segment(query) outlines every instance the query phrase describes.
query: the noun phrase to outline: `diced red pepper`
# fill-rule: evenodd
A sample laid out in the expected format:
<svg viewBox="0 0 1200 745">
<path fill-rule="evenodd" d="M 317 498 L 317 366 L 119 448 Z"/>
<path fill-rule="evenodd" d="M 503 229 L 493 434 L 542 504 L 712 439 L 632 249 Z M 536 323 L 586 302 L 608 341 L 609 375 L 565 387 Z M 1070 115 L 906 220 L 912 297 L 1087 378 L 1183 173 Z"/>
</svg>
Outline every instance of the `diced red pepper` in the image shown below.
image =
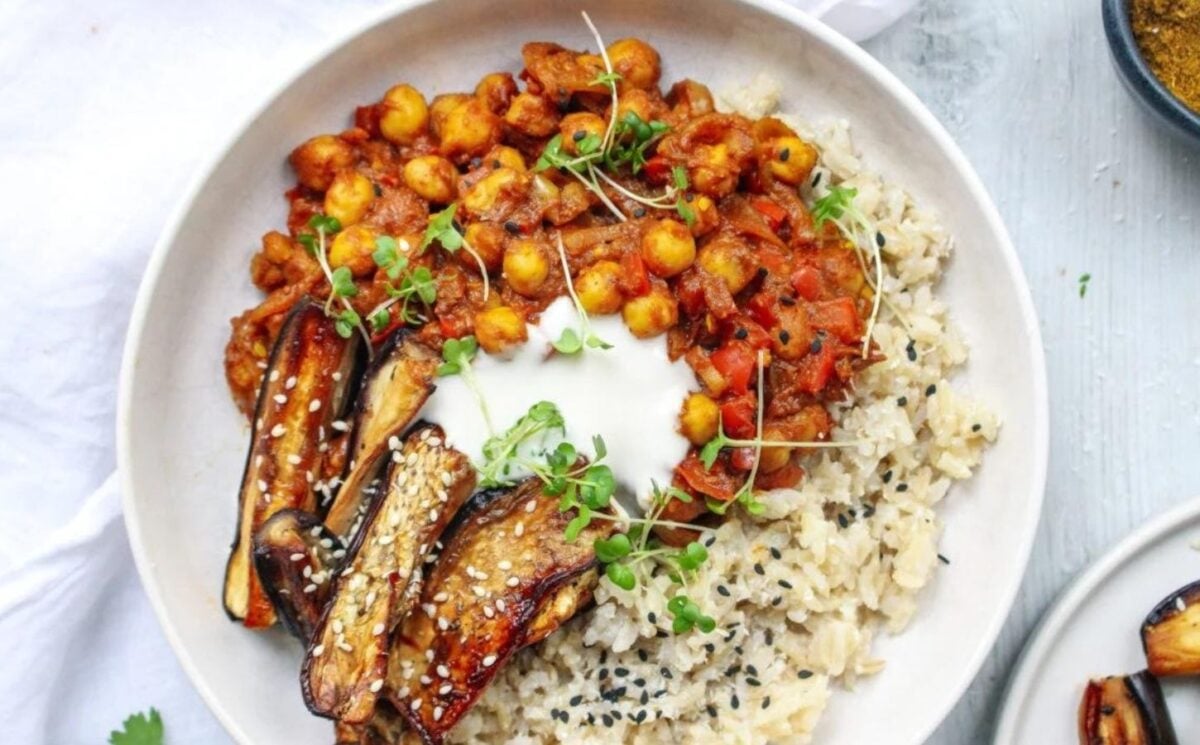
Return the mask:
<svg viewBox="0 0 1200 745">
<path fill-rule="evenodd" d="M 767 331 L 755 321 L 743 316 L 732 320 L 729 325 L 729 335 L 744 342 L 754 350 L 763 349 L 770 349 L 772 345 L 771 337 Z"/>
<path fill-rule="evenodd" d="M 846 297 L 834 300 L 813 303 L 809 308 L 809 317 L 811 325 L 833 334 L 846 344 L 861 341 L 861 325 L 854 299 Z"/>
<path fill-rule="evenodd" d="M 790 278 L 792 286 L 800 297 L 808 301 L 816 301 L 823 293 L 823 284 L 820 272 L 816 268 L 809 266 L 802 266 L 793 273 Z"/>
<path fill-rule="evenodd" d="M 751 317 L 764 328 L 770 328 L 776 325 L 778 320 L 774 305 L 778 299 L 770 293 L 760 292 L 748 299 L 746 309 Z"/>
<path fill-rule="evenodd" d="M 757 197 L 751 203 L 752 207 L 765 218 L 770 228 L 773 232 L 777 232 L 787 217 L 787 212 L 780 206 L 771 199 L 764 197 Z"/>
<path fill-rule="evenodd" d="M 754 448 L 744 447 L 730 449 L 730 465 L 735 469 L 741 471 L 748 471 L 753 467 L 755 456 L 755 452 Z"/>
<path fill-rule="evenodd" d="M 736 394 L 746 393 L 756 365 L 756 356 L 754 351 L 747 343 L 731 339 L 710 355 L 710 361 L 716 369 L 728 383 L 728 389 Z"/>
<path fill-rule="evenodd" d="M 641 255 L 635 251 L 631 251 L 624 254 L 621 259 L 621 276 L 618 281 L 620 290 L 628 297 L 637 297 L 647 294 L 651 288 L 648 273 Z"/>
<path fill-rule="evenodd" d="M 706 469 L 693 450 L 675 469 L 675 474 L 693 490 L 718 500 L 728 501 L 733 499 L 739 486 L 738 479 L 729 473 L 723 460 L 718 459 L 711 469 Z"/>
<path fill-rule="evenodd" d="M 822 345 L 821 350 L 815 354 L 806 356 L 801 362 L 797 371 L 797 387 L 806 393 L 815 394 L 823 390 L 835 368 L 837 357 L 833 344 L 827 343 Z"/>
<path fill-rule="evenodd" d="M 665 185 L 672 176 L 672 169 L 670 164 L 664 157 L 656 156 L 648 160 L 643 167 L 642 173 L 648 182 L 655 185 Z"/>
<path fill-rule="evenodd" d="M 720 404 L 720 409 L 722 425 L 726 434 L 735 439 L 750 439 L 756 435 L 756 421 L 757 399 L 754 394 L 747 393 L 728 400 Z"/>
</svg>

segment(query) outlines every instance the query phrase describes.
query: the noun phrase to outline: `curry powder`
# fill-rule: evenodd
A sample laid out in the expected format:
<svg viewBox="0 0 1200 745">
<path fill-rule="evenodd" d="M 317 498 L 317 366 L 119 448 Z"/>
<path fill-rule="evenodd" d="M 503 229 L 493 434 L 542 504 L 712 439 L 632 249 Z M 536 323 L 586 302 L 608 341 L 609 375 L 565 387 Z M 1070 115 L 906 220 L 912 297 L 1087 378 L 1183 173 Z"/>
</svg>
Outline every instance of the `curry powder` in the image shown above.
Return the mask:
<svg viewBox="0 0 1200 745">
<path fill-rule="evenodd" d="M 1144 58 L 1154 74 L 1184 105 L 1200 113 L 1200 0 L 1131 0 L 1131 21 L 1135 37 Z"/>
</svg>

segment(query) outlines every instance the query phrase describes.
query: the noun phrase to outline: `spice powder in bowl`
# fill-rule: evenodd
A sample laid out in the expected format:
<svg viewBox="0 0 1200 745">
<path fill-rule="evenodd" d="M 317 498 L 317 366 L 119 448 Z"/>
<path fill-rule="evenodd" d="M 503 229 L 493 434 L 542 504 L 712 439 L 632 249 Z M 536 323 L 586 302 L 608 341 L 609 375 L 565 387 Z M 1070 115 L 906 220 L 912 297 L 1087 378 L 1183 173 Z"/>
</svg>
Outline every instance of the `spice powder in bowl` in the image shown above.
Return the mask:
<svg viewBox="0 0 1200 745">
<path fill-rule="evenodd" d="M 1188 108 L 1200 114 L 1200 0 L 1130 0 L 1131 25 L 1140 51 L 1154 75 Z"/>
</svg>

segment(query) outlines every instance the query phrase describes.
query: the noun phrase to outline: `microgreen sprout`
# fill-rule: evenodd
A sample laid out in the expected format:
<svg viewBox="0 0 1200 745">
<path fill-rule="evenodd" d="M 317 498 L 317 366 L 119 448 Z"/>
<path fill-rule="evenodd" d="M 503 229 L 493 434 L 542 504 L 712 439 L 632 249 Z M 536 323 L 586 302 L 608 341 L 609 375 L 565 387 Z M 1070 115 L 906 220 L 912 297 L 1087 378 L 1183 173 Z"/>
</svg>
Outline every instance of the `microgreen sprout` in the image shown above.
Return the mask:
<svg viewBox="0 0 1200 745">
<path fill-rule="evenodd" d="M 490 284 L 487 268 L 483 260 L 476 250 L 468 243 L 456 224 L 455 219 L 457 204 L 453 202 L 443 210 L 431 216 L 420 247 L 422 251 L 435 242 L 439 243 L 446 251 L 452 254 L 461 249 L 466 251 L 477 263 L 483 283 L 483 301 L 487 301 L 490 291 Z"/>
<path fill-rule="evenodd" d="M 392 307 L 400 303 L 399 318 L 405 324 L 416 324 L 424 321 L 437 297 L 437 287 L 435 278 L 427 267 L 410 268 L 409 258 L 404 254 L 410 246 L 403 239 L 399 241 L 389 236 L 380 236 L 375 239 L 376 248 L 372 255 L 377 266 L 382 269 L 390 280 L 399 280 L 398 287 L 389 282 L 384 285 L 389 298 L 380 303 L 366 315 L 374 333 L 379 333 L 391 325 L 392 318 Z M 412 312 L 410 305 L 415 300 L 420 301 L 426 312 L 426 316 L 419 316 Z"/>
<path fill-rule="evenodd" d="M 298 237 L 299 241 L 317 261 L 331 289 L 323 308 L 327 316 L 334 318 L 335 331 L 345 339 L 353 335 L 355 329 L 359 328 L 370 349 L 370 339 L 362 323 L 361 318 L 348 299 L 358 293 L 350 268 L 344 266 L 334 270 L 330 267 L 327 254 L 327 240 L 329 235 L 339 232 L 342 226 L 336 218 L 315 213 L 308 221 L 308 226 L 315 234 L 303 234 Z M 340 301 L 342 310 L 335 314 L 331 309 L 335 301 Z"/>
<path fill-rule="evenodd" d="M 884 264 L 879 242 L 875 237 L 877 233 L 870 220 L 853 202 L 858 193 L 856 188 L 833 185 L 824 196 L 816 200 L 811 213 L 818 228 L 828 221 L 834 223 L 840 231 L 853 245 L 863 269 L 864 276 L 874 292 L 872 309 L 864 335 L 861 355 L 864 359 L 868 356 L 873 329 L 877 321 L 883 295 Z M 871 262 L 864 258 L 864 245 L 869 248 Z M 869 266 L 874 263 L 874 280 L 870 278 Z M 889 305 L 899 318 L 899 312 Z"/>
<path fill-rule="evenodd" d="M 494 428 L 486 400 L 475 376 L 471 363 L 479 349 L 475 336 L 465 336 L 460 339 L 450 338 L 443 343 L 442 352 L 443 363 L 438 367 L 436 372 L 439 377 L 460 375 L 475 397 L 480 409 L 489 433 L 494 433 Z"/>
<path fill-rule="evenodd" d="M 580 331 L 570 328 L 564 329 L 559 339 L 552 343 L 553 348 L 562 354 L 571 355 L 578 354 L 585 346 L 600 349 L 611 349 L 612 345 L 602 339 L 593 332 L 590 323 L 589 317 L 574 289 L 562 237 L 560 233 L 556 237 L 558 254 L 563 268 L 565 286 L 575 308 L 580 322 Z"/>
<path fill-rule="evenodd" d="M 693 226 L 696 220 L 695 212 L 685 198 L 684 195 L 689 185 L 686 170 L 680 166 L 673 166 L 672 172 L 675 188 L 678 194 L 675 206 L 678 213 L 690 229 Z"/>
</svg>

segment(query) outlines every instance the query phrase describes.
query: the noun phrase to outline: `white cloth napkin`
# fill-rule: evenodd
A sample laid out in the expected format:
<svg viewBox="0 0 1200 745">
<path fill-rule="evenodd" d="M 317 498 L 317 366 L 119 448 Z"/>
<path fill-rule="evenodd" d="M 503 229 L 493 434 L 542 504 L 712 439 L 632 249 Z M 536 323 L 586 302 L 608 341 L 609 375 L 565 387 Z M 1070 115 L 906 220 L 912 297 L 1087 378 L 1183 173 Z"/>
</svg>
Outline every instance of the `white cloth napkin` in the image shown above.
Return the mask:
<svg viewBox="0 0 1200 745">
<path fill-rule="evenodd" d="M 99 743 L 130 713 L 154 706 L 162 713 L 171 745 L 230 741 L 184 676 L 159 629 L 136 577 L 122 522 L 113 453 L 116 377 L 128 314 L 144 263 L 170 207 L 178 198 L 189 173 L 273 84 L 330 37 L 358 24 L 381 5 L 371 0 L 313 1 L 283 0 L 144 3 L 137 0 L 100 0 L 82 5 L 61 0 L 10 0 L 0 6 L 0 215 L 0 319 L 0 515 L 0 634 L 5 650 L 0 666 L 0 741 L 26 745 Z M 908 10 L 916 0 L 791 0 L 858 40 L 876 33 Z"/>
</svg>

